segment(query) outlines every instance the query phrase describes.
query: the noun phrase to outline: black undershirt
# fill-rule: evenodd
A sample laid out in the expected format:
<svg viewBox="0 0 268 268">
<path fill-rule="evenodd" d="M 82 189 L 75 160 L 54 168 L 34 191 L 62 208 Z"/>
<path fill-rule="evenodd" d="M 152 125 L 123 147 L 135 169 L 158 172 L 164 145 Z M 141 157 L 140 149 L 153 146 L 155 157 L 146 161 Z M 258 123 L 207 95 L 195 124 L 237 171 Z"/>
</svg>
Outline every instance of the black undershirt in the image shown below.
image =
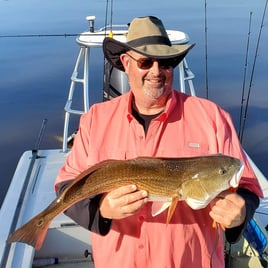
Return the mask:
<svg viewBox="0 0 268 268">
<path fill-rule="evenodd" d="M 146 135 L 151 121 L 155 118 L 159 116 L 162 112 L 162 111 L 156 114 L 150 115 L 148 115 L 142 114 L 138 112 L 132 107 L 132 114 L 139 123 L 143 126 L 145 132 L 145 136 Z"/>
</svg>

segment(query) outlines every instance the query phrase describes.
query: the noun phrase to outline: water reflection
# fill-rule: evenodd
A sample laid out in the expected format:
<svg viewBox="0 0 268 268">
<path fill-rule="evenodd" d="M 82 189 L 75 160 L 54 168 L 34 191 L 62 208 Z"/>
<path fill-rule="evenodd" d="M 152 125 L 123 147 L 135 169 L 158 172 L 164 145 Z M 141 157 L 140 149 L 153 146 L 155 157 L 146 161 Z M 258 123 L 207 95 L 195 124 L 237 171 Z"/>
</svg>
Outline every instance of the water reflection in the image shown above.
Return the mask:
<svg viewBox="0 0 268 268">
<path fill-rule="evenodd" d="M 62 135 L 63 123 L 63 108 L 65 103 L 70 82 L 70 78 L 78 52 L 78 47 L 75 42 L 75 37 L 38 37 L 34 38 L 0 38 L 0 112 L 1 134 L 0 146 L 2 153 L 0 160 L 1 174 L 0 203 L 5 193 L 19 158 L 23 151 L 33 148 L 43 119 L 48 117 L 48 123 L 44 138 L 41 144 L 41 148 L 59 148 L 60 144 L 55 137 Z M 207 14 L 208 30 L 208 56 L 209 98 L 218 103 L 232 114 L 236 126 L 239 126 L 239 117 L 243 76 L 249 20 L 249 13 L 253 11 L 249 53 L 248 76 L 251 71 L 261 19 L 265 1 L 240 0 L 234 1 L 215 1 L 208 2 Z M 64 1 L 64 5 L 51 0 L 43 1 L 25 1 L 0 1 L 0 35 L 35 34 L 53 34 L 78 33 L 87 29 L 88 25 L 84 18 L 88 15 L 96 15 L 96 28 L 103 27 L 106 1 Z M 198 43 L 188 56 L 188 62 L 196 77 L 194 82 L 198 95 L 205 96 L 205 82 L 204 1 L 191 0 L 187 1 L 170 1 L 164 4 L 158 0 L 143 1 L 139 0 L 128 2 L 120 0 L 114 2 L 114 12 L 113 23 L 120 24 L 129 22 L 133 17 L 151 14 L 158 16 L 162 19 L 167 28 L 179 29 L 188 33 L 192 42 Z M 268 150 L 268 121 L 267 68 L 268 56 L 266 52 L 268 33 L 267 27 L 264 26 L 258 55 L 248 115 L 244 137 L 244 145 L 247 151 L 264 173 L 268 176 L 268 168 L 266 158 Z M 100 100 L 102 87 L 101 72 L 97 71 L 94 75 L 94 80 L 90 81 L 92 88 L 91 97 L 92 101 Z M 98 61 L 100 56 L 99 52 L 92 56 L 94 64 Z M 95 70 L 101 66 L 95 65 Z"/>
</svg>

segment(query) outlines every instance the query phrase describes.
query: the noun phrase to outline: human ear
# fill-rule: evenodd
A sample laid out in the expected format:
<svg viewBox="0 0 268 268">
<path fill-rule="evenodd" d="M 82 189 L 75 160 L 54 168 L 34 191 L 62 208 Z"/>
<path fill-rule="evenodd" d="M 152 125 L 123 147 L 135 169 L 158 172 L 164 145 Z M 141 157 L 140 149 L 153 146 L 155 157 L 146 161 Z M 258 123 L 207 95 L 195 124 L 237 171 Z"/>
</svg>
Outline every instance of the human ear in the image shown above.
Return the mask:
<svg viewBox="0 0 268 268">
<path fill-rule="evenodd" d="M 126 55 L 128 54 L 121 54 L 120 57 L 120 59 L 124 67 L 126 73 L 128 73 L 128 69 L 130 60 L 128 56 Z"/>
</svg>

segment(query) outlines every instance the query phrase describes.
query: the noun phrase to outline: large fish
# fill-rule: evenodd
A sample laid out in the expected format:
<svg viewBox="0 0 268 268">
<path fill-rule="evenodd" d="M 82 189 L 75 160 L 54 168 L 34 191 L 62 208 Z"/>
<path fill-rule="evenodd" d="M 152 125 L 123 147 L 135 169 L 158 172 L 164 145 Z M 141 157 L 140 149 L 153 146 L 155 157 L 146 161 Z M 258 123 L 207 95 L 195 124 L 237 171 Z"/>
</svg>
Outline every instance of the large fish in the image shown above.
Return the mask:
<svg viewBox="0 0 268 268">
<path fill-rule="evenodd" d="M 240 160 L 235 158 L 224 155 L 213 155 L 187 158 L 156 158 L 142 157 L 130 160 L 107 160 L 99 163 L 91 167 L 80 174 L 48 207 L 32 219 L 9 236 L 6 242 L 21 242 L 29 244 L 39 250 L 42 245 L 50 223 L 53 218 L 80 200 L 102 193 L 108 192 L 118 187 L 130 184 L 135 184 L 139 190 L 147 190 L 150 201 L 161 201 L 170 203 L 167 219 L 168 224 L 179 200 L 184 200 L 192 209 L 199 209 L 207 206 L 210 201 L 221 192 L 231 187 L 237 187 L 243 170 L 243 165 Z"/>
</svg>

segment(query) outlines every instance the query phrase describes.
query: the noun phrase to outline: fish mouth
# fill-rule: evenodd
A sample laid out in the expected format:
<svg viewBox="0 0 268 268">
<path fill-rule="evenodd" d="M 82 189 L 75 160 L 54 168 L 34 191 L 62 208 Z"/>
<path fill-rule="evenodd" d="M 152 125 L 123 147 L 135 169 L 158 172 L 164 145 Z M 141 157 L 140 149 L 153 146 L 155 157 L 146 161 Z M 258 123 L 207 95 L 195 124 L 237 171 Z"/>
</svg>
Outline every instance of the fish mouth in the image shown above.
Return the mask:
<svg viewBox="0 0 268 268">
<path fill-rule="evenodd" d="M 239 184 L 240 180 L 244 170 L 244 164 L 241 162 L 240 166 L 238 170 L 233 176 L 229 182 L 229 185 L 234 188 L 237 188 Z"/>
</svg>

